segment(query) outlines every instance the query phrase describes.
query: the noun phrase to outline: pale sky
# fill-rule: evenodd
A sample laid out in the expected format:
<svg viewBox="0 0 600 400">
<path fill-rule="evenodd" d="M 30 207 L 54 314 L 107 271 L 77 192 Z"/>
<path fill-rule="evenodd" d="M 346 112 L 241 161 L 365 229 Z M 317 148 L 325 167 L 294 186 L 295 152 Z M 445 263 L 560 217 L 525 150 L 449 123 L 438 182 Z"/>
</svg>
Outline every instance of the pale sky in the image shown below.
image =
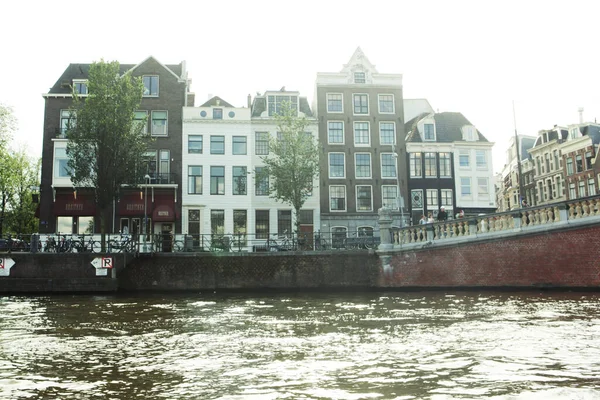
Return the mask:
<svg viewBox="0 0 600 400">
<path fill-rule="evenodd" d="M 535 135 L 540 130 L 579 122 L 578 108 L 583 107 L 584 121 L 600 120 L 599 60 L 600 34 L 600 1 L 461 1 L 351 1 L 306 0 L 301 2 L 275 1 L 123 1 L 106 0 L 99 2 L 57 0 L 44 2 L 21 0 L 2 4 L 0 16 L 0 36 L 3 42 L 0 69 L 0 103 L 12 106 L 19 121 L 14 145 L 24 145 L 34 157 L 41 157 L 44 110 L 42 94 L 47 92 L 70 63 L 89 63 L 102 59 L 135 65 L 151 55 L 164 64 L 177 64 L 185 59 L 196 97 L 196 105 L 203 103 L 209 94 L 218 95 L 236 106 L 245 106 L 247 94 L 282 88 L 298 90 L 312 102 L 316 72 L 339 72 L 359 45 L 380 73 L 403 73 L 404 98 L 426 98 L 436 111 L 462 112 L 494 145 L 494 172 L 499 172 L 504 164 L 508 139 L 514 135 L 513 102 L 515 106 L 516 128 L 520 134 Z"/>
</svg>

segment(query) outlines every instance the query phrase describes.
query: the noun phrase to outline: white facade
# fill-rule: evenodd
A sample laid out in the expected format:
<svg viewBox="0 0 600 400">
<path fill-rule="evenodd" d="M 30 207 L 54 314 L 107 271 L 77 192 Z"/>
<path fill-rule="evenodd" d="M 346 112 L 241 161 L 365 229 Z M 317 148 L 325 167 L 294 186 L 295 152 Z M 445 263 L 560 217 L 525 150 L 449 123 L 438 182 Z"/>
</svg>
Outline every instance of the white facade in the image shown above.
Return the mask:
<svg viewBox="0 0 600 400">
<path fill-rule="evenodd" d="M 494 185 L 495 180 L 493 175 L 492 148 L 494 143 L 488 142 L 463 141 L 454 143 L 455 186 L 456 194 L 456 209 L 470 208 L 497 208 Z"/>
<path fill-rule="evenodd" d="M 263 215 L 268 211 L 270 233 L 278 233 L 278 222 L 279 210 L 293 210 L 291 206 L 276 201 L 268 196 L 256 195 L 255 168 L 262 166 L 261 156 L 256 154 L 256 132 L 267 132 L 274 138 L 278 128 L 271 117 L 251 119 L 251 109 L 216 105 L 200 107 L 187 107 L 183 108 L 182 207 L 182 233 L 194 235 L 209 235 L 213 233 L 228 234 L 243 234 L 248 235 L 241 250 L 252 250 L 252 246 L 259 244 L 260 240 L 255 240 L 257 210 Z M 320 223 L 318 179 L 316 179 L 313 194 L 305 203 L 303 209 L 313 209 L 315 227 Z M 316 141 L 317 133 L 316 121 L 308 126 Z"/>
</svg>

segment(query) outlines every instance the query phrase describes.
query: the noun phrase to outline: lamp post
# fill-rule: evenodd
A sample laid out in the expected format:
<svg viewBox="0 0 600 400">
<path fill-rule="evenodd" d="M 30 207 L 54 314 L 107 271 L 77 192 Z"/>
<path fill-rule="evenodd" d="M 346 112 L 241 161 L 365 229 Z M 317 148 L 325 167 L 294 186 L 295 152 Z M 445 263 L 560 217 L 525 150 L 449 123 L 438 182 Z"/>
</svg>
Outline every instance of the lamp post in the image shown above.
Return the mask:
<svg viewBox="0 0 600 400">
<path fill-rule="evenodd" d="M 395 145 L 396 144 L 392 143 L 392 148 L 393 156 L 395 160 L 396 177 L 397 195 L 397 199 L 396 197 L 398 209 L 401 214 L 400 227 L 403 227 L 404 225 L 403 199 L 401 195 L 400 185 L 398 160 L 399 156 L 396 152 Z"/>
<path fill-rule="evenodd" d="M 147 228 L 148 230 L 147 223 L 147 194 L 150 177 L 147 173 L 144 177 L 146 185 L 145 184 L 144 205 L 144 230 L 143 228 L 144 239 L 143 252 L 147 252 Z"/>
</svg>

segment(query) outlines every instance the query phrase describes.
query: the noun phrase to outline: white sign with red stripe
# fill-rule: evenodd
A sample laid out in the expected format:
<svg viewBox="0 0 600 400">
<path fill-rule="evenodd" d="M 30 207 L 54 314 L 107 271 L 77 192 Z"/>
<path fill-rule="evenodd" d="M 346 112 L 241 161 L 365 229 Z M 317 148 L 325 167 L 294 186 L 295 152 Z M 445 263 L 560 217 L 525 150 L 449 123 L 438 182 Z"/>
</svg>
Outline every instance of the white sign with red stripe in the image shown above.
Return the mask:
<svg viewBox="0 0 600 400">
<path fill-rule="evenodd" d="M 0 276 L 9 276 L 11 267 L 15 265 L 14 259 L 13 261 L 12 258 L 0 258 Z"/>
</svg>

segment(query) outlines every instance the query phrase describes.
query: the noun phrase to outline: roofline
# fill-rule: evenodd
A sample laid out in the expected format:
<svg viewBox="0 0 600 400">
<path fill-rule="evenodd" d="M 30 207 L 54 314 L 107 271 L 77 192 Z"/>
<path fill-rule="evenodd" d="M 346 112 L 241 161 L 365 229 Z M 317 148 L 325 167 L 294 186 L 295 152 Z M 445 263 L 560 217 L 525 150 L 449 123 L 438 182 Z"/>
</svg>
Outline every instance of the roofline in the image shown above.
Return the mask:
<svg viewBox="0 0 600 400">
<path fill-rule="evenodd" d="M 165 69 L 171 73 L 179 82 L 185 82 L 185 78 L 180 77 L 175 74 L 172 70 L 162 63 L 155 57 L 151 55 L 145 59 L 131 68 L 127 71 L 124 73 L 131 72 L 144 63 L 150 59 L 153 59 L 160 65 Z"/>
</svg>

